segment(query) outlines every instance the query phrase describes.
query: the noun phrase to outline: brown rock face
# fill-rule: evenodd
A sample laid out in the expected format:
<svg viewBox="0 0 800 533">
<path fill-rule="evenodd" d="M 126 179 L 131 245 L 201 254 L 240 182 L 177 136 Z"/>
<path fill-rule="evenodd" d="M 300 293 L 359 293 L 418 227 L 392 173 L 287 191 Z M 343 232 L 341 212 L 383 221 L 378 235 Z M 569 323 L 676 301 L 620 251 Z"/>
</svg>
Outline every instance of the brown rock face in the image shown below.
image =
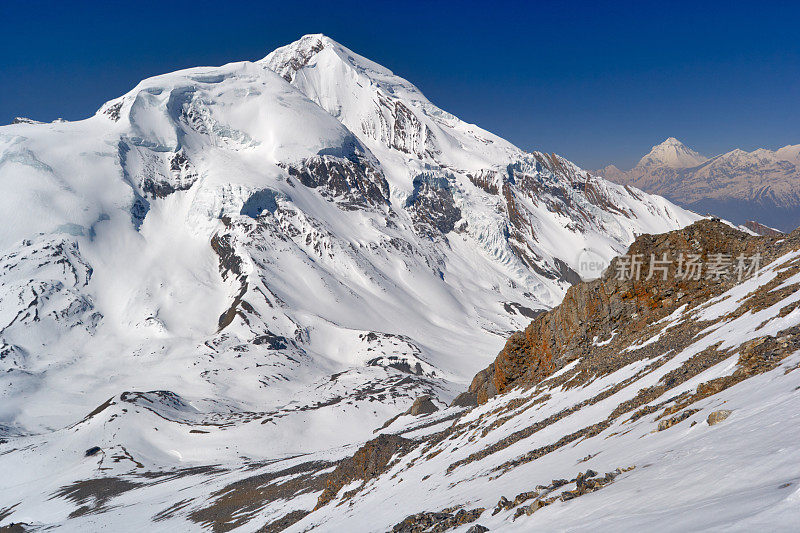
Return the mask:
<svg viewBox="0 0 800 533">
<path fill-rule="evenodd" d="M 752 220 L 745 223 L 744 226 L 755 233 L 760 235 L 773 236 L 779 236 L 783 234 L 782 232 L 778 230 L 765 225 L 760 223 Z"/>
<path fill-rule="evenodd" d="M 341 488 L 355 480 L 361 480 L 366 481 L 382 474 L 389 466 L 390 461 L 396 454 L 408 451 L 412 446 L 414 441 L 399 436 L 382 434 L 377 438 L 367 442 L 352 456 L 341 461 L 336 468 L 327 478 L 324 491 L 319 497 L 315 510 L 325 505 L 335 498 Z"/>
<path fill-rule="evenodd" d="M 426 395 L 417 398 L 409 409 L 405 414 L 410 414 L 415 416 L 433 413 L 439 410 L 437 406 L 433 402 L 430 396 Z"/>
<path fill-rule="evenodd" d="M 641 257 L 641 276 L 619 280 L 619 273 L 624 265 L 622 257 L 615 258 L 600 279 L 572 286 L 559 306 L 535 318 L 525 330 L 512 335 L 494 362 L 474 377 L 468 392 L 476 394 L 479 403 L 514 386 L 537 384 L 570 362 L 580 359 L 581 374 L 585 376 L 608 374 L 627 363 L 626 355 L 615 349 L 625 339 L 628 344 L 649 325 L 667 316 L 684 304 L 691 308 L 727 290 L 740 281 L 734 270 L 737 256 L 744 254 L 747 258 L 759 253 L 762 267 L 800 239 L 800 233 L 794 232 L 781 247 L 776 245 L 777 237 L 753 237 L 717 221 L 702 220 L 686 228 L 661 235 L 642 235 L 631 245 L 627 255 Z M 698 279 L 678 275 L 690 254 L 698 255 L 704 266 L 713 263 L 718 254 L 723 254 L 733 263 L 726 277 L 711 276 L 703 269 Z"/>
</svg>

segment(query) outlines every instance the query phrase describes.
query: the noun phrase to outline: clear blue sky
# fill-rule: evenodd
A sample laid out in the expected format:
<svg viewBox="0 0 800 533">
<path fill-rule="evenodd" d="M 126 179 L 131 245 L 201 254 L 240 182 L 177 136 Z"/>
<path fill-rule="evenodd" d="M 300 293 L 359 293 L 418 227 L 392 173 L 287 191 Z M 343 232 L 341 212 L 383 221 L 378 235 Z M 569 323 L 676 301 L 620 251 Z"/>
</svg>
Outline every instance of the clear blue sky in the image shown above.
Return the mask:
<svg viewBox="0 0 800 533">
<path fill-rule="evenodd" d="M 800 143 L 800 2 L 643 2 L 453 3 L 369 2 L 290 0 L 278 3 L 207 2 L 138 2 L 0 2 L 0 125 L 19 115 L 42 120 L 86 118 L 104 102 L 129 90 L 142 78 L 187 67 L 257 59 L 307 33 L 324 33 L 415 83 L 437 105 L 506 138 L 525 149 L 555 151 L 590 169 L 612 163 L 627 169 L 653 145 L 672 135 L 699 151 L 711 155 L 737 147 L 749 149 Z"/>
</svg>

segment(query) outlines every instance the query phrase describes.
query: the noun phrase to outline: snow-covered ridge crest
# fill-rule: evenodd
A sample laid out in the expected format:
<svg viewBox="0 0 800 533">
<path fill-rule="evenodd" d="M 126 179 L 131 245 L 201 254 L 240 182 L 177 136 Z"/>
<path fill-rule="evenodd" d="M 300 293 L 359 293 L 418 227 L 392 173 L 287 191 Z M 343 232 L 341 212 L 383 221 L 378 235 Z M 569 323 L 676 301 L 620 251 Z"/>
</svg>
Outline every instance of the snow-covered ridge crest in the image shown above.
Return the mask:
<svg viewBox="0 0 800 533">
<path fill-rule="evenodd" d="M 292 89 L 270 70 L 251 62 L 238 62 L 219 67 L 204 67 L 188 69 L 146 79 L 125 95 L 102 106 L 97 113 L 131 126 L 133 143 L 144 143 L 158 151 L 175 151 L 181 148 L 207 147 L 209 139 L 218 147 L 251 148 L 260 156 L 272 162 L 292 161 L 315 155 L 324 150 L 330 152 L 338 151 L 346 157 L 361 147 L 356 138 L 337 121 Z"/>
<path fill-rule="evenodd" d="M 506 141 L 473 125 L 468 124 L 430 103 L 413 84 L 323 35 L 309 35 L 268 55 L 261 62 L 283 76 L 310 98 L 337 118 L 362 139 L 393 148 L 409 156 L 466 170 L 475 170 L 521 155 L 521 151 Z"/>
<path fill-rule="evenodd" d="M 368 79 L 390 94 L 403 93 L 397 95 L 407 99 L 422 103 L 429 103 L 426 97 L 410 82 L 397 76 L 390 70 L 356 53 L 323 34 L 312 34 L 304 36 L 295 42 L 279 48 L 269 54 L 259 62 L 273 70 L 289 82 L 294 81 L 299 72 L 307 66 L 314 64 L 321 60 L 318 56 L 334 57 L 343 64 L 341 68 L 348 68 Z"/>
</svg>

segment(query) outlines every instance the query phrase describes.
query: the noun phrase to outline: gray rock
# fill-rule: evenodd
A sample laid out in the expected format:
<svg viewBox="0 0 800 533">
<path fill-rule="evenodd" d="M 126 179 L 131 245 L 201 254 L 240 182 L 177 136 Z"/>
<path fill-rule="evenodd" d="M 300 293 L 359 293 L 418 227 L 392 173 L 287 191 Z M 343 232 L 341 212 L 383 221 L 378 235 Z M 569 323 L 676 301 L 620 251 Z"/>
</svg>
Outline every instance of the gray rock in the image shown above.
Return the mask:
<svg viewBox="0 0 800 533">
<path fill-rule="evenodd" d="M 477 394 L 469 392 L 465 392 L 460 394 L 454 399 L 450 405 L 452 407 L 473 407 L 478 405 L 477 398 Z"/>
<path fill-rule="evenodd" d="M 483 533 L 490 530 L 490 529 L 480 524 L 476 524 L 469 528 L 466 533 Z"/>
<path fill-rule="evenodd" d="M 564 491 L 560 496 L 561 501 L 567 501 L 575 498 L 579 496 L 580 494 L 575 491 Z"/>
<path fill-rule="evenodd" d="M 687 409 L 682 412 L 675 415 L 670 418 L 661 420 L 658 425 L 657 430 L 662 431 L 666 430 L 688 418 L 698 411 L 698 409 Z"/>
<path fill-rule="evenodd" d="M 86 450 L 85 455 L 87 457 L 93 456 L 96 455 L 102 451 L 101 447 L 95 446 Z"/>
</svg>

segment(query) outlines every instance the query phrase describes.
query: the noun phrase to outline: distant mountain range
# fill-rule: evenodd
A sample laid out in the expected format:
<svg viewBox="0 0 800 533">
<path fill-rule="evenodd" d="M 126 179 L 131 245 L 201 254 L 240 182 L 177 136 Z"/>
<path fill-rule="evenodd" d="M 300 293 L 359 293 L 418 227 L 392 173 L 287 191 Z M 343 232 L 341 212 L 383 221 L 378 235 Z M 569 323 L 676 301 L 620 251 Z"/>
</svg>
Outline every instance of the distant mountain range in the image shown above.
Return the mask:
<svg viewBox="0 0 800 533">
<path fill-rule="evenodd" d="M 791 231 L 800 225 L 800 145 L 789 145 L 777 150 L 759 149 L 749 152 L 738 149 L 709 158 L 687 147 L 674 137 L 670 137 L 646 154 L 632 170 L 623 171 L 612 165 L 593 172 L 619 184 L 634 186 L 647 192 L 662 195 L 687 208 L 700 213 L 711 213 L 741 224 L 752 220 L 785 231 Z"/>
</svg>

